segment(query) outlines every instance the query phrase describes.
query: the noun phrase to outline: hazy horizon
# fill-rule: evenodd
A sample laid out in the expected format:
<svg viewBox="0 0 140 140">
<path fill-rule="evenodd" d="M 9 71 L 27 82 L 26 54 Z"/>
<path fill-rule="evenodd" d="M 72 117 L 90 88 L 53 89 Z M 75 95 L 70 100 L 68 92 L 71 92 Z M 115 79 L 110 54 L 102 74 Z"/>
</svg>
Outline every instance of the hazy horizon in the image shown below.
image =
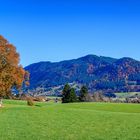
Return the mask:
<svg viewBox="0 0 140 140">
<path fill-rule="evenodd" d="M 10 0 L 6 0 L 1 2 L 0 9 L 0 15 L 1 19 L 0 26 L 1 27 L 0 34 L 4 36 L 8 41 L 16 46 L 19 53 L 21 57 L 21 64 L 24 66 L 34 63 L 42 61 L 46 61 L 57 62 L 64 60 L 74 59 L 90 54 L 94 54 L 94 55 L 111 57 L 115 58 L 130 57 L 137 60 L 140 60 L 140 54 L 139 56 L 140 46 L 140 7 L 140 2 L 136 0 L 121 0 L 123 1 L 117 0 L 71 0 L 66 1 L 62 0 L 57 1 L 55 0 L 35 0 L 37 1 L 29 0 L 30 1 L 24 0 L 19 2 L 18 0 L 8 1 Z"/>
</svg>

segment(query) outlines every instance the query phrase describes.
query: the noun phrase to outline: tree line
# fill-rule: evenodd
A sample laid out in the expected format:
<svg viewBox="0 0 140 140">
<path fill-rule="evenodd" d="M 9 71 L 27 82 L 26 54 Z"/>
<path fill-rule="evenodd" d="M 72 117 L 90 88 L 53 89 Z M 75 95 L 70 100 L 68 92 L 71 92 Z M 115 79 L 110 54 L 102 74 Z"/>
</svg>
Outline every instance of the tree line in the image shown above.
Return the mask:
<svg viewBox="0 0 140 140">
<path fill-rule="evenodd" d="M 78 102 L 82 102 L 86 101 L 86 98 L 88 94 L 88 89 L 85 85 L 81 87 L 80 94 L 81 95 L 77 96 L 74 88 L 70 87 L 70 85 L 68 84 L 66 84 L 63 89 L 62 94 L 62 103 L 67 103 Z"/>
</svg>

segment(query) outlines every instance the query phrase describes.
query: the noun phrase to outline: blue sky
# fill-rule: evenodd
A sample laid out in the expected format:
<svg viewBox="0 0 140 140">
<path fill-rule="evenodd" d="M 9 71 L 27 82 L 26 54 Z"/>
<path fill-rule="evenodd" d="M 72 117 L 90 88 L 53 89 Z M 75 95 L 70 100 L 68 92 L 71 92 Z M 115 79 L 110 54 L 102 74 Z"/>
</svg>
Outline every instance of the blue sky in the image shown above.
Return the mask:
<svg viewBox="0 0 140 140">
<path fill-rule="evenodd" d="M 97 55 L 108 56 L 118 58 L 125 56 L 132 57 L 136 59 L 140 60 L 140 2 L 137 0 L 56 0 L 0 0 L 0 34 L 6 38 L 17 47 L 17 49 L 21 56 L 21 63 L 24 67 L 29 64 L 41 61 L 57 61 L 69 59 L 76 58 L 89 54 L 93 54 Z"/>
</svg>

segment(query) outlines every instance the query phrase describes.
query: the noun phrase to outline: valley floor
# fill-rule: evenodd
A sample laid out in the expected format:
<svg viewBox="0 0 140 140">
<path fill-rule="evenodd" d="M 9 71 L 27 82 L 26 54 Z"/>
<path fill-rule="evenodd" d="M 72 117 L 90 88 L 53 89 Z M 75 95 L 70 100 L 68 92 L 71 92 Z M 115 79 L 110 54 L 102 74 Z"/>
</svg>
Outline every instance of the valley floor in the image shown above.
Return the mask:
<svg viewBox="0 0 140 140">
<path fill-rule="evenodd" d="M 4 100 L 4 107 L 0 109 L 0 140 L 140 140 L 140 105 L 136 104 L 126 104 L 104 103 L 80 103 L 68 104 L 42 103 L 38 103 L 33 107 L 26 106 L 26 102 L 22 101 L 16 101 Z"/>
</svg>

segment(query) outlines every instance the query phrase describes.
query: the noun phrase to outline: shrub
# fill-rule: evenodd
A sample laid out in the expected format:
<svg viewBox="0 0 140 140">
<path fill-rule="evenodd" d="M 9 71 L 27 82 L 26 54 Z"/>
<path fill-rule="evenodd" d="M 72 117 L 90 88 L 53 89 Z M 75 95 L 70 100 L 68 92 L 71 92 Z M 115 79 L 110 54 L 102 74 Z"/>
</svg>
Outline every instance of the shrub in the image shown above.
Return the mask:
<svg viewBox="0 0 140 140">
<path fill-rule="evenodd" d="M 93 96 L 93 100 L 96 102 L 100 102 L 104 101 L 103 97 L 104 98 L 102 91 L 98 91 L 94 93 Z"/>
<path fill-rule="evenodd" d="M 85 102 L 93 102 L 94 100 L 92 95 L 90 94 L 89 94 L 85 95 L 84 103 Z"/>
<path fill-rule="evenodd" d="M 28 97 L 27 100 L 27 105 L 29 106 L 33 106 L 34 104 L 33 100 L 31 99 L 33 98 Z"/>
<path fill-rule="evenodd" d="M 37 96 L 39 97 L 34 97 L 34 99 L 32 100 L 40 102 L 45 102 L 46 100 L 46 98 L 42 96 Z"/>
<path fill-rule="evenodd" d="M 18 95 L 17 98 L 17 99 L 22 100 L 27 100 L 29 98 L 27 94 L 20 94 L 22 95 Z M 31 98 L 31 97 L 30 96 L 30 98 Z"/>
</svg>

